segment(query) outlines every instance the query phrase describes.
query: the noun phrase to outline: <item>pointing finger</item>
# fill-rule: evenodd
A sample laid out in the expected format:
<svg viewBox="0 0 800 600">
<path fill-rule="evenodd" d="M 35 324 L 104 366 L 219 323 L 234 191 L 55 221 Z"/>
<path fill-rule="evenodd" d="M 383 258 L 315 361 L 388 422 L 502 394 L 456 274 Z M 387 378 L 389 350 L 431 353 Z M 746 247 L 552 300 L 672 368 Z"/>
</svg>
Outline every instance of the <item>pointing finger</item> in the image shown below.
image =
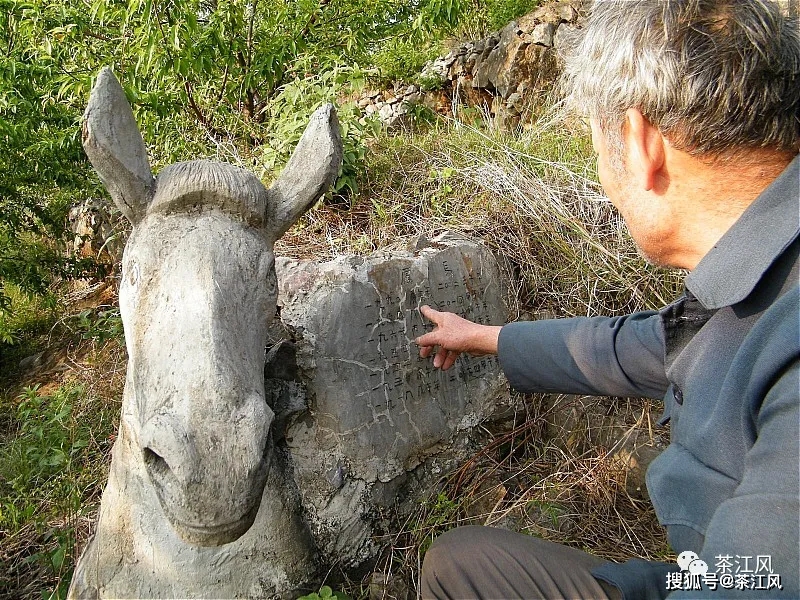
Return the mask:
<svg viewBox="0 0 800 600">
<path fill-rule="evenodd" d="M 441 313 L 427 305 L 422 305 L 420 308 L 420 312 L 424 317 L 438 325 L 440 324 L 440 319 L 439 317 Z"/>
</svg>

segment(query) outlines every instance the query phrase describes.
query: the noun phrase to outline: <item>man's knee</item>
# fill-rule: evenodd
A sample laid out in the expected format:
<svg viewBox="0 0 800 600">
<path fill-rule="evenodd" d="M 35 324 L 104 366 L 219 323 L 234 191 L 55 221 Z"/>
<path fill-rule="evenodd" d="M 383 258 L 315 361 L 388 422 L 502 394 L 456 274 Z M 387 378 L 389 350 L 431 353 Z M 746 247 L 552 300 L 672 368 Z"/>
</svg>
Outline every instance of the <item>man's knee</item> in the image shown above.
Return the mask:
<svg viewBox="0 0 800 600">
<path fill-rule="evenodd" d="M 460 527 L 439 535 L 425 554 L 420 580 L 422 598 L 448 598 L 457 597 L 464 592 L 463 587 L 468 584 L 469 578 L 465 576 L 465 571 L 475 567 L 473 563 L 475 556 L 476 540 L 479 536 L 481 527 Z"/>
<path fill-rule="evenodd" d="M 465 531 L 470 527 L 461 527 L 449 531 L 437 537 L 425 555 L 422 570 L 422 580 L 432 577 L 444 577 L 449 574 L 453 575 L 464 561 L 462 554 L 472 541 Z"/>
<path fill-rule="evenodd" d="M 420 580 L 422 597 L 442 599 L 465 598 L 619 598 L 619 594 L 605 586 L 591 575 L 591 570 L 605 561 L 578 550 L 529 536 L 495 528 L 474 526 L 457 528 L 442 535 L 433 544 L 426 554 Z"/>
</svg>

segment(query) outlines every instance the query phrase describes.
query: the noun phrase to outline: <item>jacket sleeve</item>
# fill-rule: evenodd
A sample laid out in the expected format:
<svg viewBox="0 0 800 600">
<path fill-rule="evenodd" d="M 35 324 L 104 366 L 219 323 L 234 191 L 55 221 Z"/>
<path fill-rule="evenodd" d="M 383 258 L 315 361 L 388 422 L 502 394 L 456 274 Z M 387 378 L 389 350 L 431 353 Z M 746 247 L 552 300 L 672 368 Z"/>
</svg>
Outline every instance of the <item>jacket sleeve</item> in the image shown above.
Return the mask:
<svg viewBox="0 0 800 600">
<path fill-rule="evenodd" d="M 512 387 L 520 392 L 542 392 L 663 398 L 669 385 L 664 368 L 664 337 L 661 317 L 657 312 L 645 311 L 621 317 L 584 317 L 511 323 L 502 328 L 498 343 L 498 354 L 501 365 Z"/>
</svg>

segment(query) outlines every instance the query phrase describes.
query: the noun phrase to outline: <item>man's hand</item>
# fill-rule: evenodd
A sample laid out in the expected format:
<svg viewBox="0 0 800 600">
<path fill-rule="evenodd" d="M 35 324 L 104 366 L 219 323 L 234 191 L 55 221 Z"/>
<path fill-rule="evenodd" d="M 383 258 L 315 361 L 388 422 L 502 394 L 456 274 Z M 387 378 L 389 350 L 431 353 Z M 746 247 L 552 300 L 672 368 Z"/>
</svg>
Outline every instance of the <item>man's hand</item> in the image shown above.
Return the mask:
<svg viewBox="0 0 800 600">
<path fill-rule="evenodd" d="M 431 355 L 438 346 L 433 361 L 434 367 L 446 370 L 452 366 L 463 351 L 474 355 L 497 354 L 498 340 L 501 327 L 497 326 L 489 326 L 477 324 L 449 312 L 439 312 L 424 304 L 420 309 L 421 314 L 437 326 L 434 330 L 417 338 L 414 342 L 420 346 L 420 357 L 425 358 Z"/>
</svg>

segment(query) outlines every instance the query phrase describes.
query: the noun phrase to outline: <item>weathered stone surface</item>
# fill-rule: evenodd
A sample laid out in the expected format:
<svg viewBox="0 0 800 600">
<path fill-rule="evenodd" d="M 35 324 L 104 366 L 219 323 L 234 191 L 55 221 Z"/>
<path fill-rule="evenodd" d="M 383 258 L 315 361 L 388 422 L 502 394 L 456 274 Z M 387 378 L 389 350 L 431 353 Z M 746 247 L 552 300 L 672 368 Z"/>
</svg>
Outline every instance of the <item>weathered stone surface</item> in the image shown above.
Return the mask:
<svg viewBox="0 0 800 600">
<path fill-rule="evenodd" d="M 469 106 L 490 107 L 495 96 L 486 89 L 474 86 L 473 82 L 469 76 L 460 77 L 456 90 L 459 92 L 457 96 L 460 101 Z"/>
<path fill-rule="evenodd" d="M 541 45 L 531 44 L 526 49 L 525 57 L 523 61 L 527 75 L 523 80 L 528 87 L 529 100 L 531 100 L 530 94 L 536 92 L 541 93 L 545 90 L 549 89 L 557 78 L 559 71 L 556 53 Z"/>
<path fill-rule="evenodd" d="M 516 22 L 511 22 L 501 30 L 498 41 L 492 48 L 488 55 L 476 64 L 473 80 L 473 85 L 477 87 L 495 89 L 501 97 L 506 97 L 510 92 L 508 84 L 511 77 L 509 71 L 517 65 L 517 57 L 523 54 L 527 43 L 522 41 L 518 35 L 519 31 Z"/>
<path fill-rule="evenodd" d="M 506 100 L 517 90 L 521 82 L 526 82 L 530 88 L 542 89 L 552 82 L 557 75 L 556 58 L 549 48 L 553 42 L 552 33 L 554 29 L 551 24 L 538 25 L 530 36 L 521 34 L 515 23 L 512 23 L 503 30 L 500 41 L 488 57 L 476 67 L 473 86 L 480 88 L 494 89 L 499 97 Z"/>
<path fill-rule="evenodd" d="M 538 44 L 547 47 L 552 47 L 554 34 L 557 26 L 552 23 L 541 23 L 536 26 L 526 38 L 533 44 Z"/>
<path fill-rule="evenodd" d="M 564 23 L 557 29 L 553 37 L 553 46 L 557 49 L 565 49 L 572 45 L 571 42 L 578 29 L 575 25 L 568 23 Z"/>
<path fill-rule="evenodd" d="M 544 23 L 549 23 L 557 26 L 563 22 L 574 22 L 577 18 L 583 3 L 579 0 L 566 0 L 562 1 L 546 3 L 538 8 L 519 19 L 519 25 L 525 31 L 530 33 L 537 24 Z"/>
<path fill-rule="evenodd" d="M 475 425 L 505 410 L 510 400 L 495 357 L 461 357 L 447 373 L 434 369 L 429 360 L 421 360 L 413 340 L 430 328 L 417 310 L 424 303 L 488 324 L 502 324 L 507 318 L 502 279 L 492 255 L 481 245 L 461 237 L 445 236 L 414 252 L 358 258 L 346 256 L 321 265 L 312 261 L 278 260 L 281 319 L 296 332 L 297 365 L 309 397 L 309 410 L 285 431 L 286 443 L 292 457 L 296 479 L 313 532 L 325 556 L 335 556 L 345 564 L 356 565 L 371 556 L 376 509 L 414 500 L 413 494 L 397 497 L 397 489 L 405 484 L 410 472 L 417 481 L 429 480 L 443 463 L 460 459 L 458 435 L 467 436 Z"/>
<path fill-rule="evenodd" d="M 552 20 L 542 21 L 533 13 L 518 21 L 511 22 L 501 30 L 497 43 L 486 56 L 476 62 L 473 73 L 473 86 L 493 90 L 503 99 L 507 99 L 518 87 L 521 82 L 531 82 L 533 88 L 541 89 L 551 83 L 555 76 L 555 57 L 543 50 L 552 48 L 559 21 L 558 15 Z"/>
</svg>

